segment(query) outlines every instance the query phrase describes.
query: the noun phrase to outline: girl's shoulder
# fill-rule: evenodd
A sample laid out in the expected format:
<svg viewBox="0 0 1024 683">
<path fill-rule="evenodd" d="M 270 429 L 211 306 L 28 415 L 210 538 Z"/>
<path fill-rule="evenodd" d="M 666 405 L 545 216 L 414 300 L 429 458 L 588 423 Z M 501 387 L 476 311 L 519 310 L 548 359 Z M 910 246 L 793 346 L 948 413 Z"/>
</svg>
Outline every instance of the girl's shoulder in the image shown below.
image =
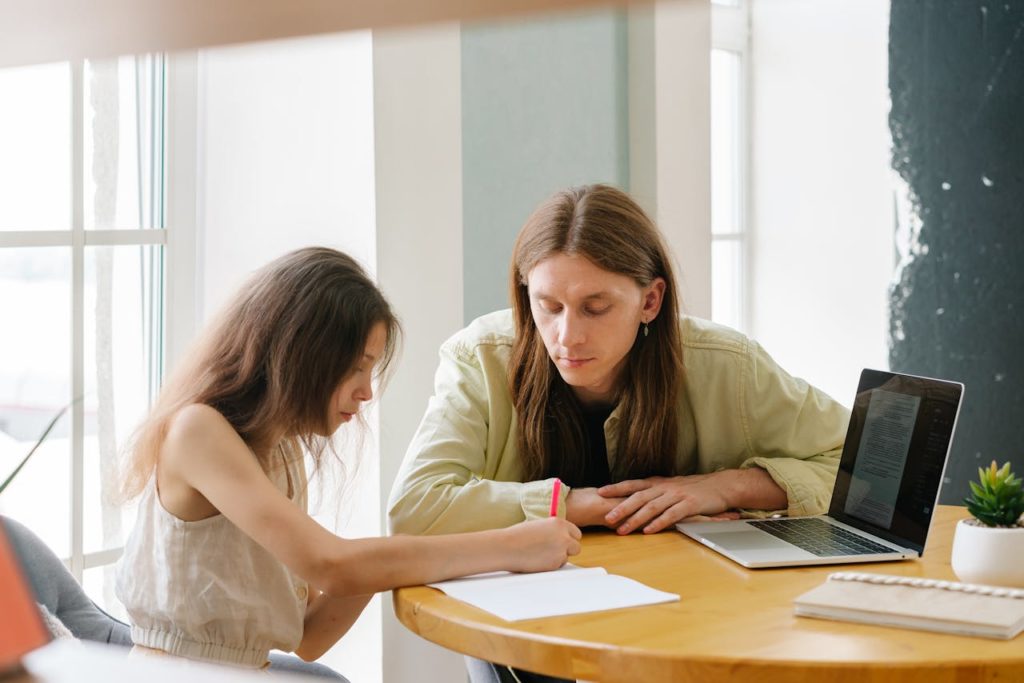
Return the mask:
<svg viewBox="0 0 1024 683">
<path fill-rule="evenodd" d="M 208 405 L 198 404 L 189 404 L 176 411 L 169 420 L 167 430 L 158 452 L 156 471 L 157 483 L 161 504 L 166 511 L 178 519 L 187 522 L 202 520 L 220 513 L 217 507 L 199 492 L 203 481 L 208 480 L 211 463 L 231 456 L 230 439 L 238 436 L 221 413 Z"/>
<path fill-rule="evenodd" d="M 227 419 L 217 410 L 211 406 L 199 403 L 192 403 L 184 406 L 174 413 L 168 423 L 168 438 L 173 437 L 177 438 L 181 437 L 208 436 L 227 429 L 234 433 L 233 429 Z"/>
<path fill-rule="evenodd" d="M 194 403 L 181 407 L 169 420 L 167 430 L 160 447 L 159 461 L 164 462 L 174 460 L 186 466 L 196 458 L 203 459 L 215 453 L 221 458 L 233 455 L 237 457 L 251 457 L 251 451 L 228 420 L 217 410 L 209 405 Z"/>
</svg>

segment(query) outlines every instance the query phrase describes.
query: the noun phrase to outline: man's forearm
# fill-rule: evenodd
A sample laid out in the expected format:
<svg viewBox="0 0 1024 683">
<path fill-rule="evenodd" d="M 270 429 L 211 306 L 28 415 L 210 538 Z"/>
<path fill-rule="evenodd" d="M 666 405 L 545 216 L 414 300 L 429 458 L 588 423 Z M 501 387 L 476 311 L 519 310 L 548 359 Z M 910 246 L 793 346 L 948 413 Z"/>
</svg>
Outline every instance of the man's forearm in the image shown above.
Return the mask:
<svg viewBox="0 0 1024 683">
<path fill-rule="evenodd" d="M 786 491 L 775 482 L 765 469 L 758 467 L 752 467 L 745 469 L 722 470 L 713 475 L 723 487 L 731 509 L 781 510 L 788 508 L 788 497 Z"/>
</svg>

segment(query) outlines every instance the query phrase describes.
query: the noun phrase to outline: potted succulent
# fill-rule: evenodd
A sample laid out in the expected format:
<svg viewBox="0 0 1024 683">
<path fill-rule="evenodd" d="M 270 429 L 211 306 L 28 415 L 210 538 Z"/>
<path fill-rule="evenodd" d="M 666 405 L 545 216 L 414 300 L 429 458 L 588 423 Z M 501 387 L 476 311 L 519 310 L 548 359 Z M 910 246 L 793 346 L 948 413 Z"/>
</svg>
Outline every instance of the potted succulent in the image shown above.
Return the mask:
<svg viewBox="0 0 1024 683">
<path fill-rule="evenodd" d="M 1024 587 L 1024 526 L 1021 519 L 1024 512 L 1024 482 L 1011 471 L 1009 461 L 999 468 L 994 460 L 988 469 L 979 469 L 979 481 L 970 483 L 972 494 L 963 501 L 973 517 L 959 521 L 955 531 L 951 560 L 953 571 L 962 582 L 1017 587 Z"/>
</svg>

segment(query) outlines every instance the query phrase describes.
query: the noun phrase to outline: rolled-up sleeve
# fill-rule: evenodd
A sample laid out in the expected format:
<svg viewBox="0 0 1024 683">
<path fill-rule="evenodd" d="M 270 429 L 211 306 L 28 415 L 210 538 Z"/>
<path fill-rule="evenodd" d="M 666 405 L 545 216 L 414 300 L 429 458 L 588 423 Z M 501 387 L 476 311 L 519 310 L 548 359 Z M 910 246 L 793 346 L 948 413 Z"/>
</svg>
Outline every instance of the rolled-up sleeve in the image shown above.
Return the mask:
<svg viewBox="0 0 1024 683">
<path fill-rule="evenodd" d="M 765 469 L 788 496 L 788 515 L 793 516 L 821 514 L 827 511 L 841 455 L 844 440 L 849 421 L 849 411 L 822 391 L 787 373 L 754 341 L 751 346 L 740 382 L 741 424 L 748 456 L 741 464 L 743 468 L 755 466 Z"/>
<path fill-rule="evenodd" d="M 505 382 L 505 366 L 502 358 L 490 353 L 483 359 L 479 350 L 452 339 L 442 346 L 433 395 L 429 401 L 425 415 L 411 442 L 389 500 L 389 525 L 392 533 L 428 534 L 451 533 L 503 527 L 548 514 L 553 480 L 520 483 L 518 462 L 506 452 L 511 433 L 514 428 L 511 401 Z"/>
</svg>

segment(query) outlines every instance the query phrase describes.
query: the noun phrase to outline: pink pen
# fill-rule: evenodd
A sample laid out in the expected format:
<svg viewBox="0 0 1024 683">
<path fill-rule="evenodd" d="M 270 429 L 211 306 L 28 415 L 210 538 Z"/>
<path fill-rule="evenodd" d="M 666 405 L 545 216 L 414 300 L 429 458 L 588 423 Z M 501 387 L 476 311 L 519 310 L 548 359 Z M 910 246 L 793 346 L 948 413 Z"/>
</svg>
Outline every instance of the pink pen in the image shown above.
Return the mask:
<svg viewBox="0 0 1024 683">
<path fill-rule="evenodd" d="M 558 512 L 559 500 L 560 496 L 561 482 L 559 478 L 555 478 L 552 491 L 552 495 L 550 507 L 550 517 L 558 517 Z"/>
</svg>

